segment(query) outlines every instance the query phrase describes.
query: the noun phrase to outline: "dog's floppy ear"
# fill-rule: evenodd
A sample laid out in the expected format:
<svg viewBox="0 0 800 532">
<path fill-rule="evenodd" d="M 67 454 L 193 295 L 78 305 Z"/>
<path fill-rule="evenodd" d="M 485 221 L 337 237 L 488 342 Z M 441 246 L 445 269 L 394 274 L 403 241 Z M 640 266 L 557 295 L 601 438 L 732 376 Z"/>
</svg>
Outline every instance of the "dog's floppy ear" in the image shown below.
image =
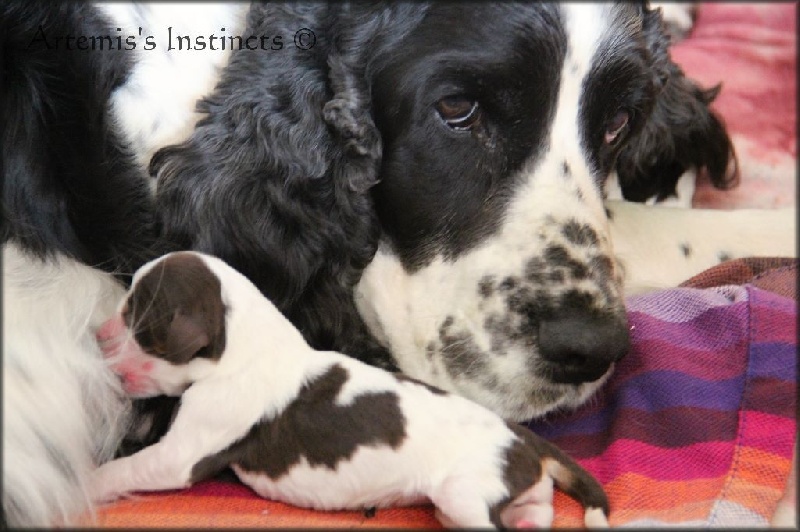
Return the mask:
<svg viewBox="0 0 800 532">
<path fill-rule="evenodd" d="M 354 192 L 364 193 L 376 183 L 377 163 L 381 154 L 381 139 L 371 115 L 368 97 L 368 91 L 364 85 L 363 74 L 357 66 L 348 64 L 347 55 L 332 50 L 329 60 L 331 86 L 334 91 L 334 97 L 325 104 L 323 112 L 325 120 L 333 129 L 342 144 L 346 157 L 341 178 Z"/>
<path fill-rule="evenodd" d="M 722 120 L 708 107 L 720 91 L 720 85 L 709 89 L 703 89 L 686 77 L 683 71 L 669 58 L 669 38 L 664 29 L 660 10 L 645 9 L 643 30 L 655 76 L 656 94 L 653 110 L 641 129 L 630 141 L 618 157 L 616 167 L 624 198 L 634 201 L 643 201 L 654 196 L 660 200 L 675 194 L 675 186 L 678 179 L 687 169 L 696 168 L 706 172 L 713 184 L 718 188 L 729 188 L 737 183 L 739 175 L 733 145 Z"/>
<path fill-rule="evenodd" d="M 324 2 L 306 5 L 254 2 L 248 14 L 245 35 L 282 36 L 280 50 L 235 50 L 214 91 L 197 105 L 202 117 L 188 141 L 158 151 L 151 162 L 151 171 L 158 179 L 157 200 L 165 238 L 182 248 L 190 248 L 218 256 L 249 278 L 304 334 L 314 347 L 347 350 L 348 339 L 367 338 L 352 300 L 353 287 L 376 250 L 379 231 L 368 189 L 376 182 L 381 156 L 381 139 L 372 118 L 370 100 L 361 68 L 369 34 L 343 35 Z M 294 40 L 297 32 L 303 28 L 314 31 Z"/>
</svg>

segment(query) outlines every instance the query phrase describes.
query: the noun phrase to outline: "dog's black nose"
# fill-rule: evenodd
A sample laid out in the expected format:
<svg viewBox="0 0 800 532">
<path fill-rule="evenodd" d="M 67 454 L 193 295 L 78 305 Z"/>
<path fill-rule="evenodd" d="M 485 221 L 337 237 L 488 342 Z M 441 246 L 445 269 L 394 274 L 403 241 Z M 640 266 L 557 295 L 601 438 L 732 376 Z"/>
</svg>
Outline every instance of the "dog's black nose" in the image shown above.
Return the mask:
<svg viewBox="0 0 800 532">
<path fill-rule="evenodd" d="M 622 358 L 627 353 L 630 344 L 626 318 L 615 315 L 603 315 L 582 311 L 567 316 L 549 320 L 541 320 L 539 327 L 539 348 L 542 357 L 550 363 L 551 379 L 555 382 L 574 384 L 593 381 L 601 377 L 609 368 L 612 363 Z"/>
</svg>

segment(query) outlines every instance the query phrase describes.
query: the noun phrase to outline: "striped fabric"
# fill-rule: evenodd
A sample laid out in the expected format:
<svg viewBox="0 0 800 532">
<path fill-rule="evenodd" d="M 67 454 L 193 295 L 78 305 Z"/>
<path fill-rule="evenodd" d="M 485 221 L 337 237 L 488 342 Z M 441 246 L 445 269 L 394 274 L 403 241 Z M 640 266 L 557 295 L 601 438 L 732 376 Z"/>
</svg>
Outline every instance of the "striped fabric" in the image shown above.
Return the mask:
<svg viewBox="0 0 800 532">
<path fill-rule="evenodd" d="M 632 330 L 632 350 L 594 401 L 579 410 L 530 423 L 530 427 L 571 454 L 603 483 L 611 499 L 611 526 L 751 526 L 767 524 L 783 491 L 789 471 L 796 428 L 796 297 L 786 297 L 758 286 L 783 286 L 796 275 L 796 270 L 785 268 L 763 272 L 755 284 L 703 288 L 685 287 L 629 298 L 629 319 Z M 231 527 L 389 527 L 438 528 L 431 506 L 380 510 L 372 517 L 360 512 L 313 512 L 261 499 L 239 485 L 214 480 L 180 492 L 138 496 L 102 509 L 95 522 L 100 526 Z M 557 527 L 581 527 L 582 512 L 577 503 L 557 491 L 555 502 Z M 780 282 L 767 278 L 770 271 L 776 272 Z"/>
<path fill-rule="evenodd" d="M 628 299 L 634 349 L 620 364 L 615 375 L 592 405 L 575 412 L 528 424 L 533 430 L 557 444 L 587 467 L 605 485 L 612 503 L 611 525 L 647 526 L 668 525 L 754 526 L 767 524 L 785 485 L 790 466 L 796 428 L 796 301 L 750 286 L 729 286 L 705 289 L 683 288 Z M 555 526 L 580 526 L 578 506 L 560 495 L 557 503 L 573 509 L 557 513 Z"/>
</svg>

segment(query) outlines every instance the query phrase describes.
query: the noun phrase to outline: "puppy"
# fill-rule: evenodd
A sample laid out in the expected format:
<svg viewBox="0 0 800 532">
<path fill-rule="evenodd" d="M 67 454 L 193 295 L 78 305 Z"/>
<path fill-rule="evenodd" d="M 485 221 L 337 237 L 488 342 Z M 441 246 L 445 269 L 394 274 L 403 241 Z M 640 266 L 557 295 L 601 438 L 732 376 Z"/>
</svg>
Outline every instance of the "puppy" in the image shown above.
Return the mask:
<svg viewBox="0 0 800 532">
<path fill-rule="evenodd" d="M 435 504 L 440 522 L 451 527 L 547 527 L 553 519 L 553 485 L 577 499 L 585 508 L 586 526 L 608 526 L 608 500 L 600 484 L 568 456 L 526 429 L 507 423 L 485 407 L 403 376 L 372 367 L 335 352 L 315 351 L 249 280 L 217 258 L 193 252 L 175 252 L 147 264 L 138 271 L 118 313 L 99 329 L 97 336 L 114 372 L 121 376 L 124 390 L 133 397 L 182 396 L 172 427 L 159 442 L 131 456 L 109 462 L 97 470 L 90 484 L 95 501 L 108 501 L 130 491 L 181 489 L 231 466 L 241 480 L 260 495 L 296 505 L 321 509 L 378 507 L 430 500 Z"/>
</svg>

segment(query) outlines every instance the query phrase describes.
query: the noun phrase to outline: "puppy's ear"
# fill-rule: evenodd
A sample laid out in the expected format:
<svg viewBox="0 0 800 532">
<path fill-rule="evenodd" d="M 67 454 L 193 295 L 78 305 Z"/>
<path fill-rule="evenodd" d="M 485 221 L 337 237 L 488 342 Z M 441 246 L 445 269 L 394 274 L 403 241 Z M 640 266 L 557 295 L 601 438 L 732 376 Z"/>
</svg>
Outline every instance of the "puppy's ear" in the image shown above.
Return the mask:
<svg viewBox="0 0 800 532">
<path fill-rule="evenodd" d="M 624 198 L 634 201 L 643 201 L 654 196 L 660 200 L 675 194 L 675 186 L 679 177 L 688 169 L 695 168 L 706 172 L 716 188 L 730 188 L 738 182 L 738 167 L 732 142 L 722 121 L 709 107 L 720 91 L 720 85 L 709 89 L 703 89 L 686 77 L 683 71 L 669 57 L 669 38 L 664 29 L 660 10 L 645 9 L 643 31 L 651 57 L 651 63 L 654 71 L 656 92 L 653 110 L 638 133 L 632 137 L 617 159 L 616 167 Z"/>
<path fill-rule="evenodd" d="M 371 116 L 371 103 L 360 66 L 371 36 L 366 30 L 353 35 L 342 31 L 324 3 L 252 3 L 243 34 L 283 36 L 281 50 L 235 50 L 213 93 L 197 105 L 203 116 L 187 142 L 160 150 L 151 161 L 151 172 L 158 178 L 157 201 L 165 238 L 178 246 L 217 255 L 253 281 L 303 333 L 314 347 L 347 350 L 347 337 L 367 337 L 352 300 L 353 287 L 376 250 L 379 231 L 368 190 L 376 181 L 381 155 L 381 140 Z M 314 28 L 315 36 L 296 43 L 291 40 L 299 28 Z M 336 46 L 346 39 L 346 53 Z"/>
<path fill-rule="evenodd" d="M 208 333 L 203 326 L 202 321 L 190 315 L 176 311 L 167 329 L 165 345 L 170 357 L 170 362 L 177 363 L 184 363 L 188 362 L 197 356 L 201 357 L 205 354 L 204 350 L 209 347 L 211 340 Z"/>
</svg>

